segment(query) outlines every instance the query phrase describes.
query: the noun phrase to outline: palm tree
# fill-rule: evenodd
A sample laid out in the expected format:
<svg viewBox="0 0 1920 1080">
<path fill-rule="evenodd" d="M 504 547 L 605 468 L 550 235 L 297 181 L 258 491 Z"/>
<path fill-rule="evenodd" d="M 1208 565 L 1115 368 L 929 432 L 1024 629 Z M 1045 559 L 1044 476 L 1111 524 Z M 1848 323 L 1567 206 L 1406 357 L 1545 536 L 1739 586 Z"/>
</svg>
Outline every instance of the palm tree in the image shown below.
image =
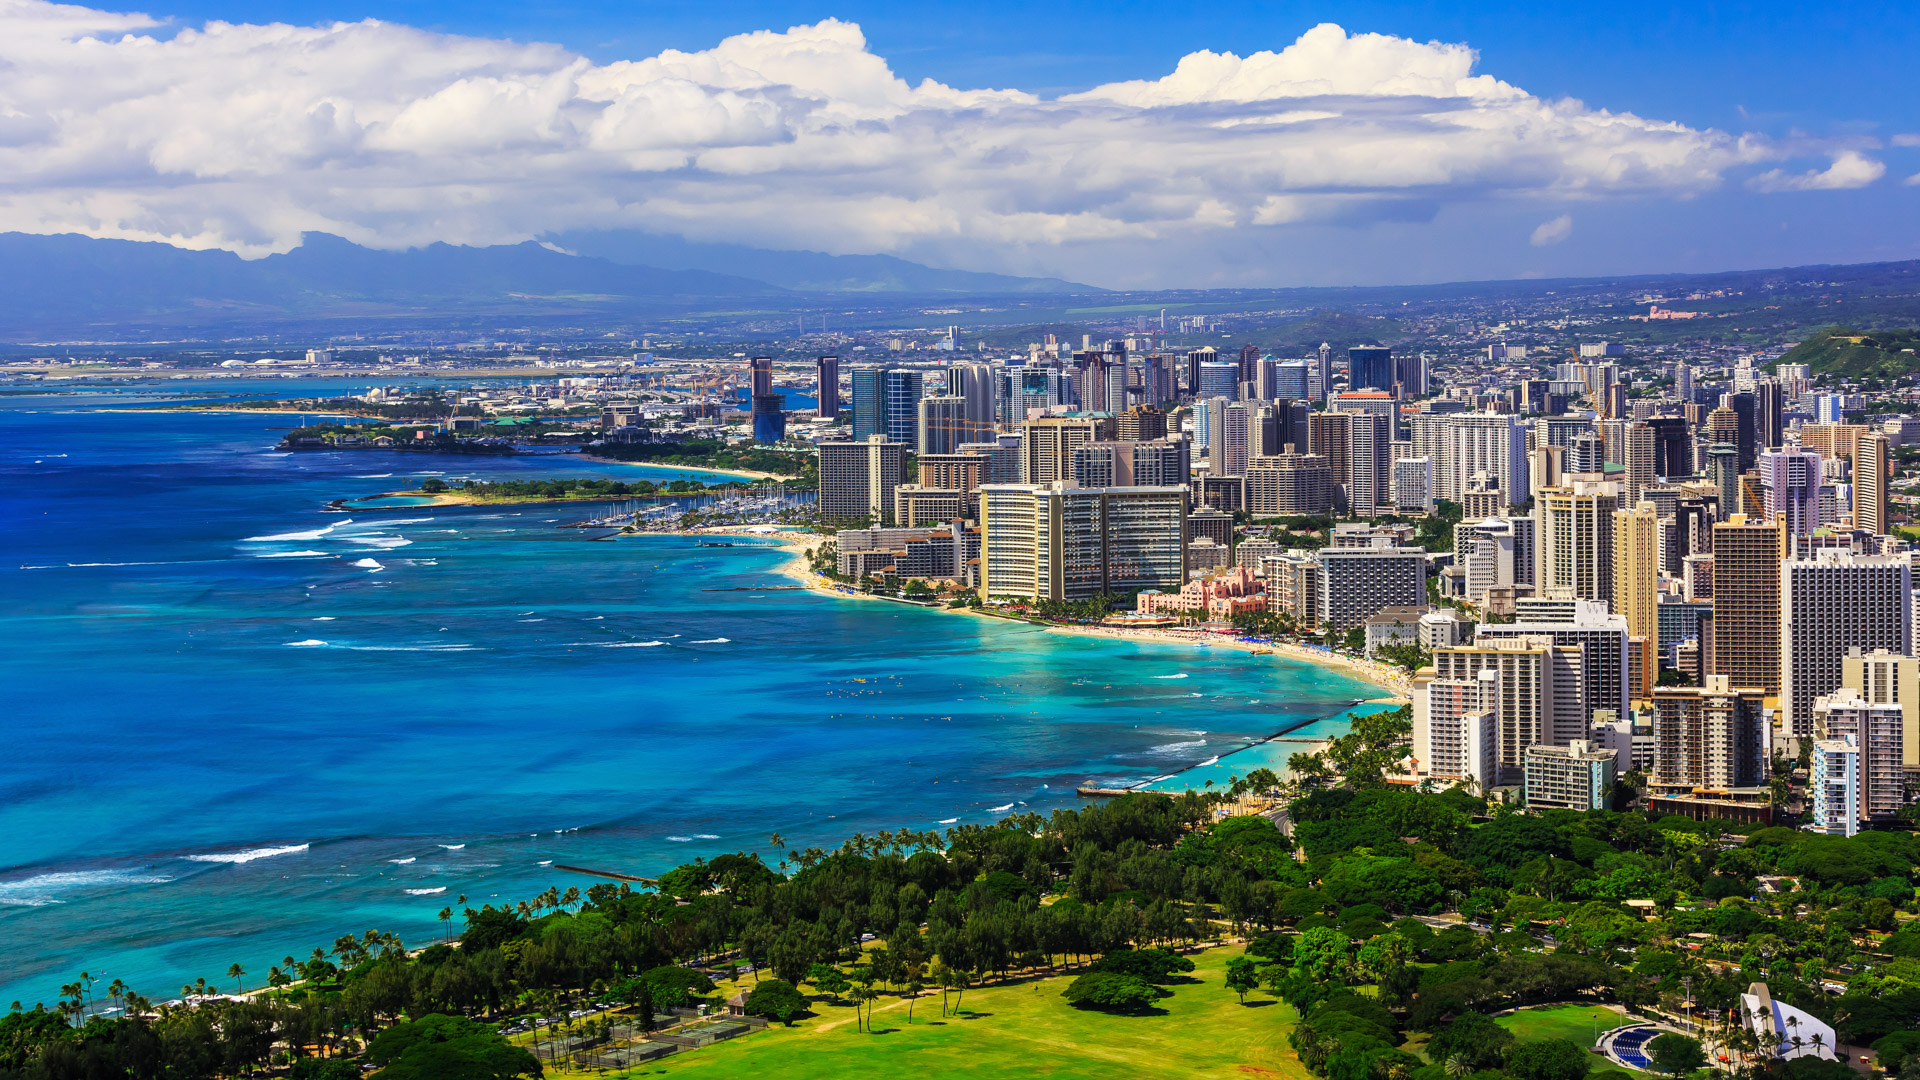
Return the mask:
<svg viewBox="0 0 1920 1080">
<path fill-rule="evenodd" d="M 452 917 L 452 909 L 449 907 L 443 907 L 436 917 L 447 926 L 445 933 L 449 941 L 451 939 L 450 925 Z"/>
</svg>

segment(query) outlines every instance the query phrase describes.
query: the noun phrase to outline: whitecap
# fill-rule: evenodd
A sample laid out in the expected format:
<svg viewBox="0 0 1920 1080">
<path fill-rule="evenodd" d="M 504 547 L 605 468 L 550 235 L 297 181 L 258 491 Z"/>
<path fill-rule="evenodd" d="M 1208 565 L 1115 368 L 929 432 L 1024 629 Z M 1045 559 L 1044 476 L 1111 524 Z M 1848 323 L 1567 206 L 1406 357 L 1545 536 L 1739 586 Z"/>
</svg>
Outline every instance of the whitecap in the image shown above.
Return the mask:
<svg viewBox="0 0 1920 1080">
<path fill-rule="evenodd" d="M 1010 803 L 1001 806 L 990 808 L 990 812 L 997 813 L 1006 812 L 1012 810 L 1015 804 Z"/>
<path fill-rule="evenodd" d="M 957 823 L 960 819 L 957 817 L 954 818 L 940 819 L 938 823 L 944 825 Z"/>
<path fill-rule="evenodd" d="M 101 869 L 103 870 L 50 872 L 16 880 L 0 882 L 0 906 L 39 907 L 65 902 L 53 894 L 97 887 L 116 887 L 130 885 L 159 884 L 169 882 L 172 878 L 141 869 Z"/>
<path fill-rule="evenodd" d="M 465 849 L 466 843 L 462 843 L 460 844 L 444 844 L 436 845 L 444 849 L 452 851 Z"/>
<path fill-rule="evenodd" d="M 477 646 L 465 643 L 410 646 L 380 646 L 376 645 L 354 646 L 345 646 L 352 651 L 393 652 L 454 652 L 477 651 Z"/>
<path fill-rule="evenodd" d="M 438 519 L 431 517 L 424 518 L 383 520 L 380 523 L 382 527 L 388 527 L 409 524 L 431 523 Z"/>
<path fill-rule="evenodd" d="M 1202 697 L 1203 695 L 1199 692 L 1193 692 L 1188 696 L 1193 697 Z"/>
<path fill-rule="evenodd" d="M 697 640 L 689 642 L 693 644 L 706 644 L 729 643 L 730 639 L 723 637 L 718 638 Z"/>
<path fill-rule="evenodd" d="M 669 835 L 665 839 L 672 842 L 691 842 L 692 837 L 686 836 Z"/>
<path fill-rule="evenodd" d="M 392 537 L 371 536 L 367 537 L 348 537 L 344 538 L 350 543 L 383 549 L 388 549 L 411 545 L 414 541 L 401 537 Z"/>
<path fill-rule="evenodd" d="M 354 567 L 365 568 L 375 572 L 384 569 L 383 565 L 371 558 L 364 558 L 353 563 Z"/>
<path fill-rule="evenodd" d="M 716 840 L 720 838 L 719 836 L 712 834 L 694 834 L 694 839 L 712 840 Z"/>
<path fill-rule="evenodd" d="M 300 551 L 263 553 L 255 557 L 262 558 L 298 558 L 327 557 L 329 553 L 317 550 L 298 550 Z"/>
<path fill-rule="evenodd" d="M 391 863 L 398 865 L 407 865 L 417 861 L 417 857 L 412 856 L 404 858 L 387 860 Z"/>
<path fill-rule="evenodd" d="M 367 474 L 350 476 L 350 478 L 361 479 L 391 478 L 394 474 L 390 473 L 385 474 Z"/>
<path fill-rule="evenodd" d="M 541 860 L 538 864 L 543 866 L 552 865 L 553 860 Z"/>
<path fill-rule="evenodd" d="M 1205 746 L 1207 741 L 1202 740 L 1187 741 L 1156 745 L 1150 748 L 1150 752 L 1158 754 L 1174 754 L 1182 751 Z"/>
<path fill-rule="evenodd" d="M 1205 767 L 1217 764 L 1220 759 L 1217 755 L 1199 763 L 1197 767 Z"/>
<path fill-rule="evenodd" d="M 336 529 L 352 523 L 352 519 L 346 519 L 318 529 L 278 534 L 265 535 L 243 538 L 241 542 L 272 542 L 319 539 Z"/>
<path fill-rule="evenodd" d="M 193 855 L 185 856 L 188 861 L 211 863 L 241 864 L 265 858 L 308 851 L 310 846 L 307 842 L 295 845 L 255 848 L 237 852 Z"/>
<path fill-rule="evenodd" d="M 628 642 L 594 643 L 602 647 L 620 648 L 625 647 L 645 647 L 662 646 L 666 642 L 658 640 L 640 642 Z"/>
<path fill-rule="evenodd" d="M 404 890 L 407 895 L 415 896 L 436 895 L 448 891 L 446 886 L 430 888 L 412 888 Z"/>
<path fill-rule="evenodd" d="M 1156 676 L 1152 678 L 1164 680 L 1185 679 L 1189 677 L 1187 673 L 1182 672 L 1176 674 Z"/>
<path fill-rule="evenodd" d="M 328 642 L 318 639 L 306 639 L 304 640 L 285 643 L 289 647 L 320 647 L 327 646 Z"/>
<path fill-rule="evenodd" d="M 521 619 L 516 621 L 520 623 L 537 623 L 544 622 L 545 618 L 533 618 L 531 619 Z"/>
</svg>

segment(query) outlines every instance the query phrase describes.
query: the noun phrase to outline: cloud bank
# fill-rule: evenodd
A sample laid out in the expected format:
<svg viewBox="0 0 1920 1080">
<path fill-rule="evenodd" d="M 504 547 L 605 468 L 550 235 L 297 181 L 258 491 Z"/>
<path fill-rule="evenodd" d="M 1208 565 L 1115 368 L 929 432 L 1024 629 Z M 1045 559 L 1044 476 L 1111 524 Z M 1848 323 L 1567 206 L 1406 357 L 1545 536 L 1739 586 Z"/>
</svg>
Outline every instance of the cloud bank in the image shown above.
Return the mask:
<svg viewBox="0 0 1920 1080">
<path fill-rule="evenodd" d="M 636 227 L 698 239 L 843 252 L 1018 249 L 1093 242 L 1152 241 L 1216 230 L 1417 217 L 1446 202 L 1690 195 L 1723 186 L 1730 172 L 1782 156 L 1761 140 L 1538 97 L 1475 69 L 1473 49 L 1316 25 L 1279 52 L 1189 54 L 1164 78 L 1118 82 L 1051 101 L 1014 89 L 971 90 L 898 78 L 853 24 L 839 21 L 731 36 L 710 49 L 597 65 L 558 46 L 451 36 L 372 20 L 312 27 L 215 23 L 175 31 L 154 18 L 30 0 L 0 0 L 0 229 L 156 240 L 261 255 L 294 247 L 305 231 L 325 231 L 374 247 L 518 242 L 566 229 Z M 1885 167 L 1851 151 L 1822 173 L 1755 177 L 1766 190 L 1859 186 Z M 1532 242 L 1565 238 L 1550 221 Z"/>
</svg>

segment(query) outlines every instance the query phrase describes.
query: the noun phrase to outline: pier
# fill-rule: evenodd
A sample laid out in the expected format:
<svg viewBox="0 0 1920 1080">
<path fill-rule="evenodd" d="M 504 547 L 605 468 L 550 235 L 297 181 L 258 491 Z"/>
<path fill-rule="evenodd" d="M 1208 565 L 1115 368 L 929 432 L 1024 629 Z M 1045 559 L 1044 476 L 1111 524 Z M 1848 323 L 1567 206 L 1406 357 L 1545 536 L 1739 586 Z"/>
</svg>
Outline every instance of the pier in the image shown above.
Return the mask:
<svg viewBox="0 0 1920 1080">
<path fill-rule="evenodd" d="M 598 870 L 562 864 L 554 864 L 554 869 L 627 882 L 644 884 L 650 886 L 655 884 L 655 879 L 617 872 Z"/>
</svg>

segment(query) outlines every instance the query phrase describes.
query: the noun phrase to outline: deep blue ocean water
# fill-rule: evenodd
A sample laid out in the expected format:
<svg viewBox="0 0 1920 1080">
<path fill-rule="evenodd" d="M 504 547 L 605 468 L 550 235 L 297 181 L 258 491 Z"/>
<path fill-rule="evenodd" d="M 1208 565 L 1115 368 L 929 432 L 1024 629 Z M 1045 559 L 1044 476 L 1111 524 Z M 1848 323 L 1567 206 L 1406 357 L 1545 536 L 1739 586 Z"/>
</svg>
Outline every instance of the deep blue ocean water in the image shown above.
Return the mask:
<svg viewBox="0 0 1920 1080">
<path fill-rule="evenodd" d="M 0 732 L 0 1001 L 49 1001 L 82 969 L 159 997 L 239 961 L 256 979 L 281 958 L 374 926 L 422 943 L 442 932 L 435 915 L 462 893 L 476 906 L 597 880 L 552 869 L 555 862 L 648 875 L 700 855 L 769 848 L 776 831 L 792 846 L 833 846 L 854 832 L 986 822 L 1008 812 L 1075 805 L 1075 785 L 1164 775 L 1305 717 L 1333 717 L 1300 735 L 1341 731 L 1343 706 L 1374 688 L 1310 666 L 1228 652 L 1068 637 L 974 617 L 752 586 L 781 584 L 779 551 L 658 536 L 595 542 L 600 532 L 556 527 L 591 513 L 578 505 L 324 513 L 326 500 L 413 485 L 425 475 L 685 477 L 635 466 L 382 452 L 274 452 L 285 416 L 105 412 L 200 384 L 0 395 Z M 244 391 L 273 397 L 364 389 L 366 381 L 262 380 Z"/>
</svg>

